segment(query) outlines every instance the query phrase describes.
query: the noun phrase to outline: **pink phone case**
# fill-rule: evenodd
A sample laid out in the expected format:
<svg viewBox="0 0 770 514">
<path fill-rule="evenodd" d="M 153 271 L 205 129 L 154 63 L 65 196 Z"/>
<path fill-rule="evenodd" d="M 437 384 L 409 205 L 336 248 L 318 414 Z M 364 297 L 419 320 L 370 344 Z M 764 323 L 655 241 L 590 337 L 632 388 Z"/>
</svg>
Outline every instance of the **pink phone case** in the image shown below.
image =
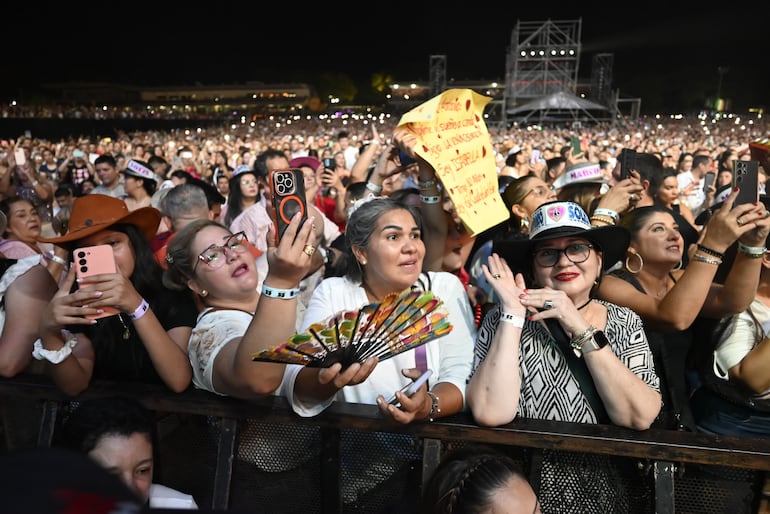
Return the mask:
<svg viewBox="0 0 770 514">
<path fill-rule="evenodd" d="M 77 248 L 74 252 L 74 264 L 76 267 L 76 273 L 78 278 L 83 278 L 95 275 L 110 273 L 116 273 L 116 268 L 113 251 L 111 245 L 99 245 L 87 247 Z M 97 319 L 118 314 L 120 311 L 113 307 L 106 307 L 101 307 L 104 312 L 100 314 L 91 315 L 87 315 L 86 318 L 91 319 Z M 92 287 L 87 285 L 81 288 L 85 289 Z"/>
</svg>

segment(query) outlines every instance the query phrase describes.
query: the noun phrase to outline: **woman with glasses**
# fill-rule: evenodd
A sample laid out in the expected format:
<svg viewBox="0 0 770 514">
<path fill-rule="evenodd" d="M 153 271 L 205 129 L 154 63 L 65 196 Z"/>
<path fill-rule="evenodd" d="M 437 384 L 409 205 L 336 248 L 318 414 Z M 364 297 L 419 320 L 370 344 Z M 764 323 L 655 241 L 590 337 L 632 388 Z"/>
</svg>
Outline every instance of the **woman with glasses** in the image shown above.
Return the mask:
<svg viewBox="0 0 770 514">
<path fill-rule="evenodd" d="M 631 309 L 592 298 L 592 290 L 604 272 L 624 256 L 629 240 L 628 230 L 616 226 L 592 227 L 588 216 L 578 204 L 557 201 L 541 205 L 530 217 L 529 238 L 509 241 L 497 245 L 483 271 L 499 299 L 499 304 L 487 314 L 477 334 L 473 370 L 466 392 L 468 404 L 476 421 L 483 426 L 498 426 L 510 422 L 516 417 L 587 423 L 610 423 L 638 430 L 647 429 L 658 414 L 661 404 L 658 381 L 640 318 Z M 540 499 L 544 512 L 628 512 L 628 506 L 619 472 L 608 458 L 578 454 L 572 456 L 546 451 L 540 479 Z M 588 480 L 585 475 L 587 468 L 595 472 Z"/>
<path fill-rule="evenodd" d="M 277 247 L 273 246 L 273 234 L 267 238 L 270 246 L 268 250 L 269 270 L 260 292 L 258 270 L 247 248 L 244 232 L 234 234 L 218 222 L 202 219 L 193 221 L 180 230 L 168 246 L 167 260 L 168 266 L 162 281 L 170 288 L 191 290 L 197 294 L 204 306 L 190 337 L 188 348 L 194 387 L 218 394 L 249 400 L 271 395 L 284 395 L 289 391 L 303 367 L 269 362 L 253 362 L 252 355 L 262 349 L 282 343 L 295 333 L 299 289 L 298 285 L 310 268 L 316 242 L 312 229 L 314 217 L 302 225 L 299 216 L 294 217 Z M 303 468 L 295 468 L 317 456 L 319 446 L 317 431 L 305 428 L 287 427 L 277 432 L 274 427 L 254 419 L 246 419 L 241 427 L 240 446 L 248 451 L 239 452 L 241 473 L 233 478 L 253 481 L 254 472 L 281 472 L 291 470 L 292 475 L 300 476 Z M 245 494 L 231 498 L 230 507 L 238 509 L 271 500 L 269 491 L 255 491 L 244 486 L 232 488 Z M 316 368 L 307 371 L 317 375 Z"/>
<path fill-rule="evenodd" d="M 207 219 L 195 220 L 183 228 L 169 244 L 166 259 L 168 266 L 162 281 L 170 289 L 191 290 L 199 296 L 204 308 L 199 314 L 189 341 L 188 352 L 193 371 L 193 385 L 218 394 L 246 398 L 253 398 L 274 393 L 286 381 L 293 381 L 299 368 L 270 363 L 252 362 L 251 355 L 266 347 L 279 344 L 295 333 L 295 323 L 299 282 L 308 273 L 315 244 L 311 218 L 301 226 L 298 216 L 289 226 L 279 245 L 268 250 L 269 271 L 264 280 L 261 295 L 258 287 L 259 279 L 256 263 L 246 247 L 246 235 L 242 232 L 233 234 L 221 224 Z M 273 236 L 268 238 L 272 245 Z"/>
<path fill-rule="evenodd" d="M 89 194 L 75 200 L 67 233 L 59 237 L 41 240 L 73 251 L 78 248 L 99 245 L 111 246 L 117 272 L 99 274 L 78 281 L 74 289 L 76 270 L 82 265 L 79 261 L 74 263 L 47 307 L 39 327 L 41 341 L 37 342 L 32 354 L 36 359 L 46 361 L 48 371 L 58 386 L 66 393 L 74 396 L 86 389 L 93 378 L 111 380 L 165 384 L 171 390 L 179 393 L 189 387 L 192 373 L 187 355 L 187 342 L 194 324 L 197 310 L 191 294 L 169 290 L 161 285 L 162 269 L 154 258 L 150 243 L 156 232 L 161 219 L 160 211 L 151 207 L 143 207 L 130 212 L 122 200 L 102 194 Z M 118 314 L 107 315 L 106 307 L 116 307 Z"/>
</svg>

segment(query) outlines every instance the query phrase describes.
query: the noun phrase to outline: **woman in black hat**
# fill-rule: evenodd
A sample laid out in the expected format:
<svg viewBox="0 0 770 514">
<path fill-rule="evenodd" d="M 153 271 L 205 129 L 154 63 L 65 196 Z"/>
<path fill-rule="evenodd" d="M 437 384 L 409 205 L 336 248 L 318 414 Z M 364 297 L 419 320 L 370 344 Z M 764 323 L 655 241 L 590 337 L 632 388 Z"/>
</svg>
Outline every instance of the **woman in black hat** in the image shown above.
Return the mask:
<svg viewBox="0 0 770 514">
<path fill-rule="evenodd" d="M 518 417 L 588 423 L 610 422 L 620 426 L 641 430 L 647 429 L 659 413 L 661 401 L 652 357 L 639 316 L 630 309 L 592 298 L 592 290 L 605 271 L 624 256 L 629 240 L 627 229 L 615 226 L 591 227 L 587 214 L 576 203 L 556 201 L 544 204 L 531 215 L 529 239 L 499 243 L 483 270 L 499 299 L 499 305 L 487 314 L 477 335 L 473 371 L 467 387 L 467 402 L 476 421 L 484 426 L 496 426 L 507 423 Z M 561 480 L 546 472 L 540 477 L 543 512 L 625 512 L 627 505 L 618 471 L 603 457 L 579 455 L 567 459 L 547 451 L 544 458 L 560 469 Z M 587 481 L 584 476 L 586 466 L 596 473 Z M 592 491 L 601 490 L 599 497 L 585 486 L 590 482 Z M 574 480 L 563 480 L 564 475 L 579 477 Z"/>
</svg>

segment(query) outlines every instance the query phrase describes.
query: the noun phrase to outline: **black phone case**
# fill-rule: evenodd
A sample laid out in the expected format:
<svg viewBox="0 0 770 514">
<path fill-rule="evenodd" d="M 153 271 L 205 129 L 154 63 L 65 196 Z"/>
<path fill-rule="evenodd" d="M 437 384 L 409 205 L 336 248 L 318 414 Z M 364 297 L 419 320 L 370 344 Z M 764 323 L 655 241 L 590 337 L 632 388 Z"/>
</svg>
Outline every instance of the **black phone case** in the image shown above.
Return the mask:
<svg viewBox="0 0 770 514">
<path fill-rule="evenodd" d="M 621 180 L 630 177 L 630 169 L 636 169 L 637 165 L 637 151 L 625 148 L 621 150 L 620 159 L 620 173 L 619 175 Z"/>
<path fill-rule="evenodd" d="M 705 175 L 704 180 L 703 192 L 708 192 L 709 188 L 713 185 L 716 179 L 716 174 L 711 172 L 707 172 Z"/>
<path fill-rule="evenodd" d="M 733 205 L 734 206 L 749 203 L 755 203 L 759 201 L 758 174 L 758 168 L 759 162 L 754 160 L 745 161 L 743 160 L 734 160 L 734 170 L 732 183 L 733 187 L 739 187 L 740 189 Z"/>
<path fill-rule="evenodd" d="M 298 169 L 271 170 L 269 182 L 274 210 L 273 215 L 273 221 L 276 228 L 276 244 L 278 244 L 295 214 L 300 211 L 303 223 L 307 218 L 307 205 L 304 184 L 304 177 L 302 171 Z"/>
</svg>

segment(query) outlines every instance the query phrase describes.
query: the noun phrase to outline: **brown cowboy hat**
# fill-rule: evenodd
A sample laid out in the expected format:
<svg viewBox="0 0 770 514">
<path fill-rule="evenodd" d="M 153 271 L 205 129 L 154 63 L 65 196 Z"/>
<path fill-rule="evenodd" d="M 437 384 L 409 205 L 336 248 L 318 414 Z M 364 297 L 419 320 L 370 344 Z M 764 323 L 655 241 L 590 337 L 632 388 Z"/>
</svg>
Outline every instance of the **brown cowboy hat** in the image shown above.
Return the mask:
<svg viewBox="0 0 770 514">
<path fill-rule="evenodd" d="M 133 211 L 129 211 L 124 201 L 107 195 L 97 194 L 88 194 L 75 199 L 69 222 L 68 231 L 65 235 L 53 238 L 40 238 L 39 241 L 63 246 L 71 242 L 84 238 L 118 223 L 133 225 L 142 233 L 149 242 L 154 238 L 161 220 L 161 212 L 153 207 L 143 207 Z"/>
</svg>

